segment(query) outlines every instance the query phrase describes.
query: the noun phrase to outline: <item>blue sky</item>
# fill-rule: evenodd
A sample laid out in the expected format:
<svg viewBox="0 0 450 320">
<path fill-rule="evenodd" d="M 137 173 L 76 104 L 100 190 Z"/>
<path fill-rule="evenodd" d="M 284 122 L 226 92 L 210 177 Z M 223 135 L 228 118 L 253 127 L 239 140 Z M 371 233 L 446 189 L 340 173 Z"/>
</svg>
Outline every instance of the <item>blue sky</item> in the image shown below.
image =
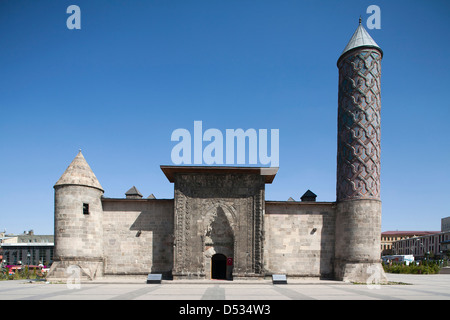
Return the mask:
<svg viewBox="0 0 450 320">
<path fill-rule="evenodd" d="M 273 184 L 266 187 L 266 200 L 298 199 L 309 188 L 318 195 L 317 201 L 335 201 L 338 70 L 335 63 L 356 28 L 360 15 L 366 27 L 368 5 L 376 4 L 381 8 L 381 29 L 367 30 L 384 51 L 382 66 L 382 174 L 381 197 L 383 204 L 382 230 L 439 230 L 441 217 L 450 216 L 450 103 L 448 97 L 450 82 L 449 58 L 450 8 L 448 1 L 325 1 L 273 0 L 181 1 L 96 0 L 48 1 L 0 0 L 0 230 L 15 233 L 31 229 L 40 234 L 53 234 L 53 186 L 80 149 L 105 190 L 106 197 L 121 197 L 134 184 L 146 197 L 153 192 L 157 198 L 173 198 L 173 185 L 167 181 L 159 166 L 171 164 L 171 151 L 176 143 L 170 141 L 171 132 L 180 127 L 193 131 L 194 120 L 202 120 L 204 129 L 280 129 L 280 168 Z M 81 30 L 68 30 L 66 8 L 73 3 L 81 8 Z"/>
</svg>

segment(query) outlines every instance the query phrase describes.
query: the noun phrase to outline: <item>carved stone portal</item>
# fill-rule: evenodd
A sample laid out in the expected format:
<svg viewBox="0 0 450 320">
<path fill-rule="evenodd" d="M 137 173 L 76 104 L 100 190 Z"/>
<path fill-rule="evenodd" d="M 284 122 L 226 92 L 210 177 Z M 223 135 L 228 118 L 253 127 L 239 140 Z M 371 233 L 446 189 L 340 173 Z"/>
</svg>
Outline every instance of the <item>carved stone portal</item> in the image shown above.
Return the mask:
<svg viewBox="0 0 450 320">
<path fill-rule="evenodd" d="M 175 191 L 175 221 L 174 261 L 173 274 L 174 279 L 211 278 L 212 257 L 217 254 L 224 255 L 227 259 L 232 258 L 227 265 L 227 278 L 239 278 L 260 277 L 264 276 L 263 265 L 263 224 L 265 177 L 259 174 L 238 172 L 232 169 L 218 169 L 214 172 L 203 173 L 200 166 L 197 173 L 187 173 L 179 172 L 174 175 Z"/>
</svg>

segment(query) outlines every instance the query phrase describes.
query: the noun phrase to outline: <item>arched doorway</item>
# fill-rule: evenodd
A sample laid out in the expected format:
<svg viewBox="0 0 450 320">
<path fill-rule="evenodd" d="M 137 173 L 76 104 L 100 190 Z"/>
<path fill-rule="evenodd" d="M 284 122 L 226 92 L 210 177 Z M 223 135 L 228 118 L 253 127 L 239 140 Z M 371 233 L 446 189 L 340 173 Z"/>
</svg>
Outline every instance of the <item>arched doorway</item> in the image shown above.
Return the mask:
<svg viewBox="0 0 450 320">
<path fill-rule="evenodd" d="M 227 260 L 225 255 L 221 254 L 216 254 L 212 256 L 211 261 L 211 278 L 214 279 L 221 279 L 225 280 L 226 278 L 226 272 L 227 268 L 226 263 Z"/>
</svg>

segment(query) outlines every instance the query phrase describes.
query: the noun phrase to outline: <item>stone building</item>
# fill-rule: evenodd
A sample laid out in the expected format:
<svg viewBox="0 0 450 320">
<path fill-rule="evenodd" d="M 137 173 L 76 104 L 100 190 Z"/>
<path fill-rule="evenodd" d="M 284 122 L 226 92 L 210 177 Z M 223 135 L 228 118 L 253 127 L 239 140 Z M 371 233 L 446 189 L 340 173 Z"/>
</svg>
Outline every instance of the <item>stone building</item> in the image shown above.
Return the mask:
<svg viewBox="0 0 450 320">
<path fill-rule="evenodd" d="M 385 280 L 380 261 L 381 208 L 380 191 L 380 79 L 382 51 L 360 23 L 337 62 L 339 73 L 337 178 L 337 198 L 335 202 L 316 202 L 314 194 L 309 190 L 300 201 L 270 201 L 265 199 L 265 185 L 273 182 L 278 168 L 194 166 L 161 166 L 161 170 L 174 186 L 174 199 L 144 198 L 135 187 L 127 191 L 125 198 L 106 198 L 102 187 L 80 152 L 55 185 L 55 261 L 50 272 L 51 277 L 67 277 L 67 268 L 75 264 L 83 270 L 83 275 L 91 279 L 107 275 L 121 275 L 161 273 L 167 278 L 180 279 L 254 279 L 276 274 L 285 274 L 289 277 L 316 277 L 363 282 L 369 279 Z"/>
</svg>

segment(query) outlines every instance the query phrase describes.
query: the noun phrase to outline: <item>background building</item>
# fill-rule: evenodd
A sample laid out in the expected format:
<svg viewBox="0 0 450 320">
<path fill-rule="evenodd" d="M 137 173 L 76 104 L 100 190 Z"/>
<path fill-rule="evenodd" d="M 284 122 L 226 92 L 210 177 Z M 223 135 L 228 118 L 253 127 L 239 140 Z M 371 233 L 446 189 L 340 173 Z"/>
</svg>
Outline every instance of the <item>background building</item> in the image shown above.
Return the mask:
<svg viewBox="0 0 450 320">
<path fill-rule="evenodd" d="M 394 242 L 405 239 L 415 238 L 421 236 L 430 235 L 440 233 L 440 231 L 400 231 L 388 231 L 382 232 L 381 237 L 381 255 L 389 255 L 394 254 L 392 249 Z"/>
<path fill-rule="evenodd" d="M 441 220 L 441 232 L 446 232 L 450 231 L 450 215 L 449 217 L 443 218 Z"/>
<path fill-rule="evenodd" d="M 442 228 L 441 232 L 428 232 L 428 234 L 418 235 L 415 237 L 411 237 L 392 242 L 392 254 L 410 254 L 414 255 L 416 259 L 429 258 L 441 259 L 444 258 L 450 258 L 450 231 L 447 224 L 449 220 L 449 217 L 442 219 L 441 228 Z"/>
<path fill-rule="evenodd" d="M 36 265 L 43 264 L 47 266 L 53 262 L 54 236 L 52 235 L 38 235 L 34 234 L 33 230 L 17 235 L 5 235 L 2 239 L 1 247 L 2 251 L 2 261 L 4 265 L 16 265 L 20 264 L 25 265 Z"/>
</svg>

